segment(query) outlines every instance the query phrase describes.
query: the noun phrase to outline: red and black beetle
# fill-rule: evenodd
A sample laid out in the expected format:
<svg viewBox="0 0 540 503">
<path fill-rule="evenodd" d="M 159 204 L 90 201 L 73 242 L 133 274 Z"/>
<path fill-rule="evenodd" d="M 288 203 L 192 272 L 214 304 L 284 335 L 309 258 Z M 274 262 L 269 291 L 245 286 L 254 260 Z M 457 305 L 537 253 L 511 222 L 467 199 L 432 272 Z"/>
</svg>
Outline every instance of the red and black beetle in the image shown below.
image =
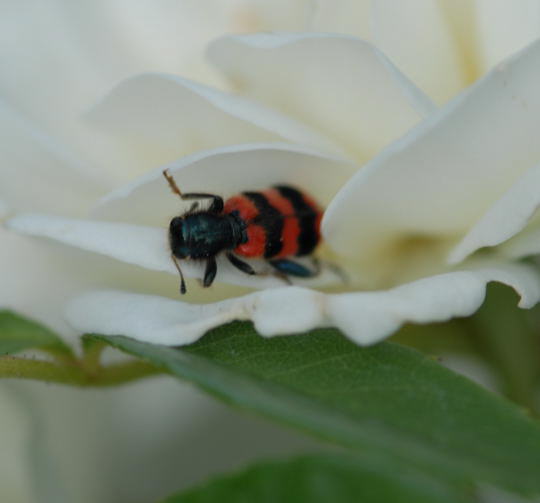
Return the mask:
<svg viewBox="0 0 540 503">
<path fill-rule="evenodd" d="M 172 219 L 169 228 L 169 240 L 172 258 L 181 276 L 180 293 L 186 293 L 185 282 L 177 259 L 205 260 L 206 266 L 203 281 L 204 288 L 210 286 L 214 280 L 217 270 L 215 257 L 223 251 L 231 264 L 246 274 L 257 274 L 251 266 L 239 257 L 254 258 L 264 258 L 283 279 L 293 276 L 304 278 L 312 277 L 318 274 L 320 269 L 317 260 L 313 258 L 313 270 L 295 261 L 289 257 L 311 255 L 320 240 L 320 224 L 322 212 L 313 199 L 302 191 L 288 185 L 280 185 L 258 192 L 243 192 L 224 201 L 220 196 L 207 193 L 182 193 L 167 169 L 163 174 L 173 192 L 185 200 L 194 200 L 190 209 L 185 213 Z M 211 201 L 207 209 L 199 209 L 199 201 L 206 198 Z"/>
</svg>

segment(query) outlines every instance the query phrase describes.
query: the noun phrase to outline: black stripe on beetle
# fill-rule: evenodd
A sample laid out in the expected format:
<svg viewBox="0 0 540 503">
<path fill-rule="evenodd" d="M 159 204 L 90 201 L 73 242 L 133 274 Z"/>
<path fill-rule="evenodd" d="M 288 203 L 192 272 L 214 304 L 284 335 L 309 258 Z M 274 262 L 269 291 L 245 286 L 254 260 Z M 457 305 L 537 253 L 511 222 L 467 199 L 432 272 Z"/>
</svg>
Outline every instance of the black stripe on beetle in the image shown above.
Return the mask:
<svg viewBox="0 0 540 503">
<path fill-rule="evenodd" d="M 296 254 L 298 256 L 306 255 L 311 253 L 317 245 L 319 240 L 316 228 L 317 214 L 316 210 L 309 204 L 305 200 L 301 192 L 289 186 L 280 185 L 275 187 L 283 197 L 289 200 L 298 216 L 298 220 L 300 228 L 300 233 L 298 239 L 298 250 Z"/>
<path fill-rule="evenodd" d="M 280 211 L 270 204 L 266 196 L 259 192 L 243 192 L 242 194 L 254 204 L 259 213 L 253 221 L 254 224 L 260 225 L 264 228 L 266 236 L 265 249 L 264 257 L 269 258 L 279 254 L 282 248 L 282 233 L 284 224 L 283 220 L 283 216 Z"/>
</svg>

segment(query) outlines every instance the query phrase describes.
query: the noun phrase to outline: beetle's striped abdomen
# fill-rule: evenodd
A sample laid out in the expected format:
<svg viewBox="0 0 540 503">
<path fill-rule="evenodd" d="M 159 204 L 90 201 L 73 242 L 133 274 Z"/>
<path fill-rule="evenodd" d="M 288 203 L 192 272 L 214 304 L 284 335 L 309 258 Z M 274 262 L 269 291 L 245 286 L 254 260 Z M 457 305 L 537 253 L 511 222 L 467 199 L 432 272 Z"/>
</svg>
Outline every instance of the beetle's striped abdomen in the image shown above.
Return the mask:
<svg viewBox="0 0 540 503">
<path fill-rule="evenodd" d="M 320 240 L 320 224 L 322 212 L 312 198 L 293 187 L 282 185 L 258 192 L 246 192 L 232 197 L 225 202 L 224 213 L 238 212 L 247 225 L 247 242 L 241 244 L 234 250 L 237 254 L 248 257 L 281 258 L 294 255 L 298 256 L 311 254 Z"/>
</svg>

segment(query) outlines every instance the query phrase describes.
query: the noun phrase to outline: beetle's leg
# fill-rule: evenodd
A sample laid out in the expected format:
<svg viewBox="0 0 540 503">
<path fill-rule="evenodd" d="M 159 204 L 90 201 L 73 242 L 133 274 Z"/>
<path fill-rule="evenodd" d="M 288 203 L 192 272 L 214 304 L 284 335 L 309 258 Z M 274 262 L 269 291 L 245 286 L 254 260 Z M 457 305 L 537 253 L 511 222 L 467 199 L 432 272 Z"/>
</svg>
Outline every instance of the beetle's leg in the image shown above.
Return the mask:
<svg viewBox="0 0 540 503">
<path fill-rule="evenodd" d="M 317 258 L 317 257 L 313 256 L 311 257 L 311 261 L 313 269 L 313 274 L 314 276 L 319 275 L 322 269 L 321 261 Z"/>
<path fill-rule="evenodd" d="M 349 278 L 343 269 L 338 265 L 334 263 L 325 261 L 324 266 L 328 268 L 332 273 L 339 277 L 341 281 L 345 284 L 349 284 L 350 283 L 350 279 Z"/>
<path fill-rule="evenodd" d="M 168 183 L 173 193 L 177 194 L 178 196 L 182 197 L 182 194 L 177 185 L 173 177 L 169 172 L 168 169 L 164 169 L 166 170 L 163 170 L 163 175 Z"/>
<path fill-rule="evenodd" d="M 179 273 L 181 279 L 180 288 L 180 292 L 182 295 L 186 293 L 186 287 L 184 277 L 179 264 L 176 258 L 172 253 L 171 257 Z"/>
<path fill-rule="evenodd" d="M 241 271 L 247 274 L 251 275 L 255 275 L 256 273 L 254 269 L 248 264 L 245 262 L 241 260 L 231 253 L 227 253 L 226 255 L 231 264 Z"/>
<path fill-rule="evenodd" d="M 312 262 L 315 274 L 319 274 L 323 267 L 327 269 L 341 280 L 345 284 L 349 284 L 349 278 L 341 267 L 334 263 L 324 260 L 323 262 L 316 257 L 311 257 Z"/>
<path fill-rule="evenodd" d="M 288 285 L 293 285 L 293 283 L 289 276 L 286 274 L 276 269 L 274 272 L 274 274 L 272 275 L 281 280 Z"/>
<path fill-rule="evenodd" d="M 224 203 L 222 198 L 214 194 L 204 193 L 187 193 L 183 194 L 178 187 L 173 177 L 169 172 L 167 168 L 163 171 L 163 175 L 167 181 L 173 193 L 177 194 L 182 200 L 203 199 L 211 199 L 212 201 L 208 211 L 212 213 L 220 213 L 223 211 Z"/>
<path fill-rule="evenodd" d="M 317 270 L 313 271 L 303 265 L 288 259 L 278 259 L 274 260 L 268 260 L 268 263 L 280 273 L 286 276 L 293 276 L 303 278 L 308 278 L 316 276 L 320 272 Z"/>
<path fill-rule="evenodd" d="M 215 278 L 217 271 L 217 266 L 216 261 L 214 257 L 207 258 L 203 282 L 203 287 L 210 287 L 213 282 Z"/>
<path fill-rule="evenodd" d="M 319 275 L 323 267 L 327 268 L 334 274 L 340 278 L 343 283 L 347 284 L 349 283 L 349 279 L 345 272 L 337 265 L 331 262 L 324 261 L 322 262 L 316 257 L 311 257 L 313 269 L 311 270 L 300 264 L 291 260 L 285 259 L 269 260 L 268 263 L 283 275 L 305 278 L 311 278 Z"/>
</svg>

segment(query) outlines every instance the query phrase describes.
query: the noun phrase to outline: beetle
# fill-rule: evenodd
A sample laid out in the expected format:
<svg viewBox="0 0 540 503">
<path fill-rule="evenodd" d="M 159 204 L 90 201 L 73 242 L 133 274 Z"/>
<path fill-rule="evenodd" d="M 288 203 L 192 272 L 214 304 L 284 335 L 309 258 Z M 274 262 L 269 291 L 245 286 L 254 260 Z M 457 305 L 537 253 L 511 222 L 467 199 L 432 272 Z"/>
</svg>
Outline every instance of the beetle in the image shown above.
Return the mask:
<svg viewBox="0 0 540 503">
<path fill-rule="evenodd" d="M 223 252 L 231 264 L 244 273 L 251 275 L 258 274 L 243 258 L 264 258 L 273 269 L 277 276 L 290 283 L 290 276 L 305 278 L 316 276 L 320 271 L 319 261 L 311 256 L 312 269 L 289 258 L 311 255 L 320 241 L 320 226 L 322 211 L 314 200 L 304 192 L 287 185 L 278 185 L 262 191 L 242 192 L 224 201 L 222 197 L 208 193 L 182 193 L 166 168 L 163 174 L 172 192 L 185 201 L 193 201 L 189 210 L 171 220 L 169 226 L 169 241 L 171 257 L 181 277 L 180 294 L 186 294 L 186 286 L 178 259 L 189 259 L 205 261 L 205 270 L 202 283 L 203 287 L 209 287 L 213 282 L 217 272 L 216 257 Z M 200 200 L 210 200 L 209 206 L 205 209 L 200 209 Z"/>
</svg>

